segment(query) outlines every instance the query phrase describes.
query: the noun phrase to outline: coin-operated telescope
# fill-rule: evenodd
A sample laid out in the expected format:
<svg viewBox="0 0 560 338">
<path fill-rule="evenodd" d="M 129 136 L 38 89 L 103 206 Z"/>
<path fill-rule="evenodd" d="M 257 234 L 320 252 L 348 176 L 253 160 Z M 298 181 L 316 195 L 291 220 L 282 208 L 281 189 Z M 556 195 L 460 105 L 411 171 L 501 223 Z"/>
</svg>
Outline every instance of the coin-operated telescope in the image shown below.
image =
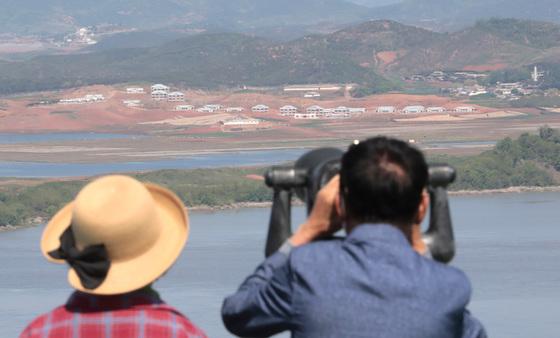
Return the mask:
<svg viewBox="0 0 560 338">
<path fill-rule="evenodd" d="M 292 233 L 291 226 L 291 201 L 294 194 L 305 203 L 308 215 L 311 212 L 318 192 L 325 185 L 340 171 L 340 162 L 343 152 L 335 148 L 320 148 L 308 152 L 300 157 L 292 167 L 275 166 L 268 169 L 265 175 L 265 182 L 267 186 L 273 189 L 273 202 L 269 225 L 269 229 L 265 252 L 266 256 L 272 255 Z M 455 246 L 447 190 L 448 185 L 454 181 L 456 176 L 455 169 L 445 164 L 430 164 L 429 170 L 430 218 L 428 230 L 423 234 L 423 239 L 435 260 L 445 263 L 451 262 L 455 252 Z"/>
</svg>

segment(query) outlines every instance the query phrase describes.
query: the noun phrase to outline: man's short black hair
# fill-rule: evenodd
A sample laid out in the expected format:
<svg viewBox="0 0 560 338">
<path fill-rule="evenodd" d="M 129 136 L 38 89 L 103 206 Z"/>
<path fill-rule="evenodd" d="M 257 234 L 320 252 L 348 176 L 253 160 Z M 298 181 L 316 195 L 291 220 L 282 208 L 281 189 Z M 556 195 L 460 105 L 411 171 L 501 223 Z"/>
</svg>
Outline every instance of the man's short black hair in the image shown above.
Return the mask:
<svg viewBox="0 0 560 338">
<path fill-rule="evenodd" d="M 416 214 L 422 197 L 422 193 L 428 182 L 428 166 L 421 152 L 407 143 L 399 140 L 385 137 L 375 137 L 350 146 L 348 150 L 343 156 L 340 174 L 341 179 L 340 184 L 342 196 L 348 216 L 357 222 L 368 223 L 411 224 Z"/>
</svg>

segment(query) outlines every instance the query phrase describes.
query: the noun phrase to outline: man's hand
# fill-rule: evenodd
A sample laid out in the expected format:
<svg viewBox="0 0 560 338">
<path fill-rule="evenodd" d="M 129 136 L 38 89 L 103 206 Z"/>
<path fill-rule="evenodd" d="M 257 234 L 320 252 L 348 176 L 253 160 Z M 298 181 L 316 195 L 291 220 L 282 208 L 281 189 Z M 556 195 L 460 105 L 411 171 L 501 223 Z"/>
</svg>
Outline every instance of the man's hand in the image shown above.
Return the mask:
<svg viewBox="0 0 560 338">
<path fill-rule="evenodd" d="M 342 219 L 338 212 L 337 205 L 339 197 L 339 175 L 337 175 L 329 181 L 329 183 L 320 190 L 316 198 L 314 206 L 311 213 L 306 222 L 301 225 L 295 233 L 289 240 L 293 246 L 297 246 L 306 244 L 318 238 L 329 236 L 341 229 L 342 225 Z"/>
</svg>

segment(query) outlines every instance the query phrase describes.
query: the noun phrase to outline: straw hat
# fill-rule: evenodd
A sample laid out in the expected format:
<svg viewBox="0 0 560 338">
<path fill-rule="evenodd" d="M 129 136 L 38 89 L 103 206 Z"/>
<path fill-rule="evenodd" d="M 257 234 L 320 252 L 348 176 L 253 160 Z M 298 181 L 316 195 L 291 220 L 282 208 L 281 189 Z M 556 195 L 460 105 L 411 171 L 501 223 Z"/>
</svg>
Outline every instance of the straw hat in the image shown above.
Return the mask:
<svg viewBox="0 0 560 338">
<path fill-rule="evenodd" d="M 101 244 L 105 246 L 111 264 L 106 277 L 98 287 L 92 290 L 84 288 L 75 270 L 71 268 L 68 274 L 68 279 L 71 286 L 78 290 L 89 293 L 103 295 L 121 294 L 139 289 L 153 282 L 168 270 L 180 254 L 188 238 L 189 228 L 188 217 L 184 206 L 175 194 L 165 188 L 152 184 L 143 184 L 133 178 L 125 176 L 106 176 L 91 182 L 82 189 L 74 200 L 59 211 L 50 221 L 44 230 L 41 241 L 41 252 L 50 261 L 62 264 L 66 261 L 52 258 L 48 253 L 61 247 L 60 238 L 71 224 L 77 249 L 82 250 L 87 247 Z"/>
</svg>

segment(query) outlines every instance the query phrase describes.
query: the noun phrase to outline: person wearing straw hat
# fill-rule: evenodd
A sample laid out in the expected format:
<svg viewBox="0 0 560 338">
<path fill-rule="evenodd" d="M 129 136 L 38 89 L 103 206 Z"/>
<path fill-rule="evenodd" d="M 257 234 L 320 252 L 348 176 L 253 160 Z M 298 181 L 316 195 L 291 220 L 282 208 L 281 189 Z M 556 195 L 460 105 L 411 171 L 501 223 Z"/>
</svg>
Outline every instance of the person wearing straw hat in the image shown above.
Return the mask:
<svg viewBox="0 0 560 338">
<path fill-rule="evenodd" d="M 54 215 L 44 230 L 40 244 L 43 255 L 50 261 L 56 263 L 67 263 L 70 267 L 68 274 L 68 283 L 76 290 L 65 304 L 34 320 L 21 334 L 21 338 L 44 337 L 48 338 L 131 337 L 159 338 L 170 337 L 207 337 L 204 333 L 178 311 L 162 301 L 150 285 L 171 267 L 180 254 L 188 238 L 189 224 L 185 207 L 175 194 L 165 188 L 152 184 L 144 184 L 130 177 L 117 175 L 102 177 L 86 185 L 71 202 Z"/>
</svg>

